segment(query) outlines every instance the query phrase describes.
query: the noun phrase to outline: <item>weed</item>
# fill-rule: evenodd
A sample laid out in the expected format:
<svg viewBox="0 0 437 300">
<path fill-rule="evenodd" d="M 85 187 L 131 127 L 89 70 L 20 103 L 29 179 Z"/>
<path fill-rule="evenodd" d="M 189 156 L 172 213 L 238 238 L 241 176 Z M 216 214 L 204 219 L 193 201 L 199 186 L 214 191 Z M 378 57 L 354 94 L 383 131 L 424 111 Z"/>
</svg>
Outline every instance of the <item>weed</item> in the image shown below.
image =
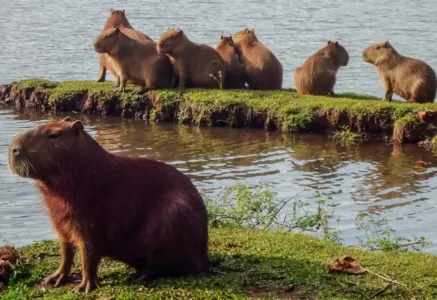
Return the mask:
<svg viewBox="0 0 437 300">
<path fill-rule="evenodd" d="M 346 126 L 342 126 L 341 128 L 340 126 L 340 130 L 334 132 L 331 136 L 332 140 L 345 147 L 348 147 L 357 143 L 360 139 L 360 135 L 352 131 L 351 131 L 350 127 Z"/>
</svg>

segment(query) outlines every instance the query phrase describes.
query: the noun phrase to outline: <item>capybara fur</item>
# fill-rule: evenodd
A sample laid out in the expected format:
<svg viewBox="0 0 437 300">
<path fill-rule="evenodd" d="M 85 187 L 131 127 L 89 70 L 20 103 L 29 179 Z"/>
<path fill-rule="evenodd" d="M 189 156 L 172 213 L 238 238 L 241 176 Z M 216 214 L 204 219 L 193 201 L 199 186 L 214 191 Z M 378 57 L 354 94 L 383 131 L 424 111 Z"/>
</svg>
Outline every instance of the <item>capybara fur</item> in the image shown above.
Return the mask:
<svg viewBox="0 0 437 300">
<path fill-rule="evenodd" d="M 125 10 L 115 10 L 111 9 L 107 20 L 105 24 L 102 32 L 109 29 L 116 27 L 123 27 L 133 29 L 128 20 L 125 14 Z M 110 64 L 105 54 L 99 54 L 100 66 L 99 77 L 97 82 L 104 82 L 106 79 L 106 69 L 110 72 L 115 76 L 114 72 L 113 72 Z M 132 31 L 132 37 L 140 40 L 153 41 L 150 37 L 143 33 L 135 30 Z"/>
<path fill-rule="evenodd" d="M 261 90 L 276 90 L 282 88 L 283 74 L 283 68 L 280 62 L 270 50 L 258 40 L 253 29 L 251 30 L 247 28 L 236 33 L 233 37 L 233 41 L 236 47 L 239 58 L 244 67 L 245 79 L 250 89 Z"/>
<path fill-rule="evenodd" d="M 226 81 L 226 67 L 224 61 L 215 49 L 205 44 L 197 44 L 189 40 L 182 30 L 178 29 L 169 29 L 161 37 L 158 42 L 157 48 L 159 53 L 167 54 L 173 60 L 176 72 L 179 82 L 178 86 L 181 91 L 187 87 L 191 88 L 195 87 L 202 88 L 218 88 L 222 87 Z"/>
<path fill-rule="evenodd" d="M 11 171 L 20 176 L 36 180 L 36 184 L 53 225 L 58 235 L 61 255 L 61 262 L 58 270 L 44 279 L 42 285 L 53 283 L 57 286 L 61 285 L 69 275 L 76 249 L 80 252 L 82 265 L 82 281 L 74 290 L 88 292 L 97 287 L 97 273 L 100 260 L 105 256 L 123 262 L 152 277 L 171 276 L 185 276 L 205 271 L 209 268 L 207 212 L 203 199 L 189 178 L 174 167 L 163 162 L 145 158 L 124 156 L 107 152 L 85 130 L 81 121 L 73 121 L 68 117 L 61 121 L 46 123 L 17 135 L 9 145 L 8 165 Z"/>
<path fill-rule="evenodd" d="M 417 103 L 434 102 L 436 94 L 437 82 L 435 71 L 427 64 L 420 60 L 400 55 L 388 41 L 384 42 L 378 43 L 369 46 L 363 52 L 363 60 L 368 63 L 372 64 L 376 67 L 385 90 L 384 101 L 392 101 L 393 92 L 410 102 L 419 102 Z"/>
<path fill-rule="evenodd" d="M 105 53 L 111 61 L 112 68 L 116 75 L 119 89 L 119 91 L 124 92 L 128 81 L 141 86 L 140 90 L 145 91 L 152 89 L 172 88 L 174 81 L 174 70 L 169 58 L 166 55 L 157 53 L 156 44 L 152 42 L 139 41 L 129 36 L 132 29 L 117 27 L 106 30 L 95 40 L 94 47 L 95 51 L 99 53 Z"/>
<path fill-rule="evenodd" d="M 215 50 L 220 54 L 226 66 L 226 81 L 224 87 L 228 89 L 241 89 L 245 88 L 244 72 L 244 68 L 239 60 L 232 37 L 233 36 L 221 36 L 220 41 Z"/>
<path fill-rule="evenodd" d="M 338 69 L 342 66 L 347 66 L 349 59 L 348 53 L 344 47 L 340 45 L 337 41 L 335 42 L 328 41 L 327 45 L 310 56 L 301 67 L 295 68 L 294 77 L 295 85 L 298 93 L 302 95 L 306 94 L 313 95 L 328 95 L 335 96 L 334 88 L 336 81 L 336 76 Z"/>
</svg>

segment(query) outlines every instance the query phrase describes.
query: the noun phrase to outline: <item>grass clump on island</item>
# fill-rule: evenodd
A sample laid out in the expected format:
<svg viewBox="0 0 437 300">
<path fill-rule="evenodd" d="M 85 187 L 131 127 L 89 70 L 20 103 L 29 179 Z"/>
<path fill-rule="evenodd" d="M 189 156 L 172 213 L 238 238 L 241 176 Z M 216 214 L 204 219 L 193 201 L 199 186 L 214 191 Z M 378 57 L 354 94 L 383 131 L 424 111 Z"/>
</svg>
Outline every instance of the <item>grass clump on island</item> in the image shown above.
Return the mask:
<svg viewBox="0 0 437 300">
<path fill-rule="evenodd" d="M 359 142 L 363 136 L 367 138 L 393 136 L 393 141 L 402 142 L 405 136 L 414 141 L 424 139 L 437 134 L 437 124 L 425 119 L 427 115 L 437 113 L 437 104 L 433 103 L 420 104 L 404 103 L 399 101 L 385 102 L 375 97 L 350 93 L 339 94 L 335 97 L 313 96 L 299 96 L 293 89 L 285 89 L 277 91 L 228 90 L 187 89 L 182 95 L 176 90 L 160 90 L 150 92 L 146 95 L 137 95 L 131 94 L 135 87 L 129 85 L 127 93 L 119 94 L 112 87 L 112 82 L 96 83 L 92 81 L 67 81 L 58 83 L 40 79 L 28 79 L 16 83 L 19 89 L 33 89 L 47 94 L 49 106 L 56 108 L 77 107 L 77 105 L 68 105 L 68 101 L 78 101 L 76 96 L 90 97 L 104 107 L 107 102 L 118 98 L 122 106 L 127 106 L 131 116 L 138 112 L 143 112 L 154 121 L 178 120 L 178 122 L 200 125 L 219 126 L 272 128 L 290 132 L 332 132 L 337 135 L 337 140 L 341 142 L 344 138 L 348 141 Z M 345 136 L 345 127 L 351 132 L 357 137 Z"/>
<path fill-rule="evenodd" d="M 364 251 L 357 248 L 346 248 L 328 240 L 339 241 L 338 236 L 326 233 L 330 231 L 328 224 L 332 212 L 327 209 L 328 199 L 319 198 L 312 213 L 304 202 L 279 199 L 263 183 L 252 189 L 243 184 L 227 187 L 219 197 L 206 197 L 210 222 L 210 255 L 216 274 L 204 274 L 195 277 L 154 280 L 145 286 L 130 283 L 128 278 L 135 271 L 109 259 L 103 259 L 99 269 L 100 288 L 88 295 L 71 293 L 71 289 L 77 282 L 55 289 L 44 289 L 37 284 L 44 276 L 56 270 L 59 263 L 58 246 L 56 241 L 45 241 L 17 249 L 20 260 L 6 290 L 1 299 L 140 299 L 310 299 L 367 299 L 371 298 L 386 299 L 432 299 L 437 297 L 437 261 L 434 255 L 393 251 L 388 253 Z M 365 268 L 398 282 L 394 284 L 368 273 L 361 275 L 340 274 L 327 272 L 327 264 L 334 259 L 347 254 L 358 260 Z M 321 226 L 326 240 L 288 232 L 283 230 L 316 228 Z M 288 219 L 279 214 L 286 203 L 293 207 Z M 79 257 L 76 257 L 73 279 L 79 279 Z"/>
</svg>

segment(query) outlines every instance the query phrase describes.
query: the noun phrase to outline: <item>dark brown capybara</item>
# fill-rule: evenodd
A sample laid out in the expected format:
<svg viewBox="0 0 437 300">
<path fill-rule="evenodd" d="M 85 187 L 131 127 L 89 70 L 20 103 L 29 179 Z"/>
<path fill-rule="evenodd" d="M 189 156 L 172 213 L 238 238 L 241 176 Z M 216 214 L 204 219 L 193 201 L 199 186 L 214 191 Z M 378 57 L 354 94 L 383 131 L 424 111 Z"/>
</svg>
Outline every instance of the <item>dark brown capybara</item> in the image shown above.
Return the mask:
<svg viewBox="0 0 437 300">
<path fill-rule="evenodd" d="M 142 86 L 137 92 L 144 92 L 153 89 L 172 88 L 174 83 L 174 70 L 169 58 L 165 55 L 157 52 L 155 43 L 151 42 L 138 41 L 137 39 L 130 37 L 129 33 L 132 29 L 117 27 L 105 31 L 94 41 L 94 50 L 98 53 L 105 53 L 112 62 L 113 69 L 117 77 L 118 86 L 120 92 L 124 92 L 128 81 L 134 84 Z"/>
<path fill-rule="evenodd" d="M 385 90 L 384 101 L 392 101 L 393 92 L 410 102 L 419 102 L 417 103 L 434 102 L 436 94 L 437 82 L 435 71 L 427 64 L 420 60 L 400 55 L 388 41 L 371 45 L 364 50 L 362 55 L 364 61 L 374 65 L 377 69 Z"/>
<path fill-rule="evenodd" d="M 203 199 L 189 178 L 174 167 L 163 162 L 145 158 L 124 156 L 107 152 L 85 130 L 81 121 L 73 121 L 68 117 L 61 121 L 46 123 L 17 135 L 9 145 L 8 162 L 11 171 L 20 176 L 34 179 L 50 218 L 59 238 L 61 262 L 58 270 L 44 279 L 43 285 L 55 283 L 55 287 L 60 286 L 69 275 L 76 249 L 80 252 L 82 265 L 82 282 L 73 290 L 88 292 L 97 287 L 97 275 L 99 263 L 103 257 L 109 257 L 136 268 L 139 273 L 147 274 L 151 277 L 162 276 L 182 276 L 196 274 L 207 270 L 209 266 L 207 212 Z"/>
<path fill-rule="evenodd" d="M 226 67 L 224 61 L 216 50 L 208 45 L 195 43 L 189 40 L 182 30 L 178 29 L 170 29 L 165 32 L 158 41 L 157 49 L 159 53 L 167 54 L 172 59 L 179 82 L 179 90 L 183 91 L 185 87 L 212 88 L 218 88 L 223 87 L 226 80 Z"/>
<path fill-rule="evenodd" d="M 216 50 L 222 58 L 226 66 L 226 81 L 224 85 L 226 89 L 241 89 L 245 88 L 244 67 L 239 60 L 232 37 L 233 36 L 221 36 L 220 41 L 216 48 Z"/>
<path fill-rule="evenodd" d="M 247 28 L 238 32 L 233 36 L 233 40 L 236 47 L 239 58 L 244 67 L 245 77 L 247 83 L 250 89 L 263 90 L 273 90 L 282 88 L 283 74 L 283 68 L 280 62 L 270 50 L 258 40 L 253 29 L 251 30 Z"/>
<path fill-rule="evenodd" d="M 338 41 L 334 42 L 328 41 L 327 45 L 310 56 L 301 67 L 296 68 L 294 75 L 295 86 L 299 94 L 320 95 L 328 95 L 335 96 L 334 89 L 336 81 L 336 75 L 339 68 L 343 66 L 347 66 L 349 61 L 349 55 L 345 48 L 338 43 Z"/>
<path fill-rule="evenodd" d="M 150 37 L 143 33 L 135 30 L 133 28 L 130 24 L 125 14 L 125 10 L 115 10 L 111 9 L 107 20 L 105 24 L 102 32 L 109 29 L 116 27 L 123 27 L 132 29 L 132 37 L 141 40 L 150 41 L 154 42 Z M 108 68 L 108 71 L 115 75 L 113 71 L 112 72 L 112 67 L 105 54 L 99 54 L 100 64 L 100 68 L 99 77 L 97 82 L 104 82 L 106 79 L 106 71 Z"/>
</svg>

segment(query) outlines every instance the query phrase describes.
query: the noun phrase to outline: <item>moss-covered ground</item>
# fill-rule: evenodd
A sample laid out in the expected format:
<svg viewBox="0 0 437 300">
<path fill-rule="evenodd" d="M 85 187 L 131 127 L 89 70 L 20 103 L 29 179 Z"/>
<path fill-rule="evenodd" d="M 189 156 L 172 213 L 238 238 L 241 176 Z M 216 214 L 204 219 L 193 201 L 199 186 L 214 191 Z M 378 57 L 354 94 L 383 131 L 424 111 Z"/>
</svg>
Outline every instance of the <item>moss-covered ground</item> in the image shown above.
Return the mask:
<svg viewBox="0 0 437 300">
<path fill-rule="evenodd" d="M 128 278 L 134 271 L 119 263 L 106 259 L 101 263 L 99 270 L 100 288 L 87 295 L 70 293 L 75 281 L 59 288 L 42 288 L 37 284 L 44 276 L 55 271 L 59 262 L 57 241 L 44 241 L 19 249 L 21 266 L 17 266 L 8 288 L 0 299 L 237 299 L 259 298 L 264 299 L 437 299 L 437 256 L 415 253 L 379 253 L 343 247 L 308 236 L 290 233 L 243 229 L 210 229 L 210 253 L 216 274 L 204 274 L 196 277 L 172 279 L 159 279 L 144 285 L 130 283 Z M 391 284 L 371 274 L 353 275 L 326 272 L 329 261 L 344 255 L 350 255 L 359 261 L 365 268 L 406 285 Z M 79 280 L 78 258 L 71 278 Z"/>
<path fill-rule="evenodd" d="M 113 89 L 112 82 L 96 83 L 92 81 L 76 81 L 54 82 L 41 79 L 27 79 L 10 85 L 7 95 L 0 95 L 1 97 L 23 102 L 33 100 L 35 106 L 41 106 L 45 109 L 71 110 L 109 115 L 121 115 L 125 117 L 148 117 L 154 121 L 175 121 L 200 125 L 268 128 L 277 129 L 287 132 L 305 131 L 314 132 L 333 132 L 347 130 L 366 138 L 391 138 L 398 143 L 406 140 L 416 142 L 434 136 L 437 132 L 437 103 L 418 104 L 399 101 L 386 102 L 372 96 L 349 93 L 339 94 L 334 97 L 312 96 L 300 96 L 293 89 L 273 91 L 189 89 L 182 94 L 175 90 L 166 90 L 152 91 L 145 95 L 133 95 L 134 86 L 129 86 L 127 93 L 119 94 Z"/>
</svg>

